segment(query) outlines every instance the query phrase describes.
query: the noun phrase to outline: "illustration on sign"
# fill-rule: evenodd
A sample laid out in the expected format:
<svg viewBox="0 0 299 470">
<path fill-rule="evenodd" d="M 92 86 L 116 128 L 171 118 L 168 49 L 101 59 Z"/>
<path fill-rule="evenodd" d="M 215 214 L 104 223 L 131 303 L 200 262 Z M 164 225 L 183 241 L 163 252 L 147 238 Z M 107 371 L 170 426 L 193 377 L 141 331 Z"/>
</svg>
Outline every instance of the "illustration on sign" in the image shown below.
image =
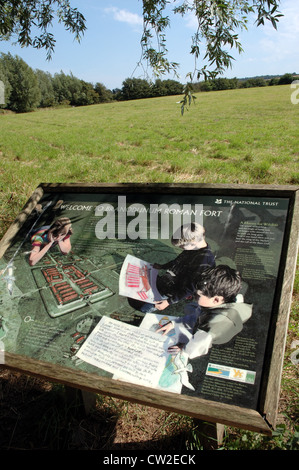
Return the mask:
<svg viewBox="0 0 299 470">
<path fill-rule="evenodd" d="M 1 359 L 5 363 L 5 351 L 127 382 L 180 394 L 256 409 L 259 397 L 264 356 L 271 318 L 288 210 L 288 200 L 284 198 L 226 196 L 207 194 L 80 193 L 64 192 L 62 187 L 61 192 L 45 193 L 16 236 L 0 261 L 0 325 Z"/>
</svg>

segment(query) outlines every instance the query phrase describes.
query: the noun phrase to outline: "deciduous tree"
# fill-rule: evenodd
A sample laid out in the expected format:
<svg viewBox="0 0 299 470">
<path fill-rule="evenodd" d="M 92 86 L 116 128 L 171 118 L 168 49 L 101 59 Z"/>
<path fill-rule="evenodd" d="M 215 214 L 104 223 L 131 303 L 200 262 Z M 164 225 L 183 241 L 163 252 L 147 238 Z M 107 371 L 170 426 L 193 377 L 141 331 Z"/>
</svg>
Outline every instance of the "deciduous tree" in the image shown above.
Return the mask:
<svg viewBox="0 0 299 470">
<path fill-rule="evenodd" d="M 18 56 L 13 57 L 11 54 L 2 54 L 1 61 L 11 88 L 9 99 L 9 109 L 16 112 L 28 112 L 34 110 L 39 105 L 41 96 L 37 78 L 33 70 Z"/>
<path fill-rule="evenodd" d="M 0 0 L 0 39 L 8 39 L 13 36 L 21 46 L 32 46 L 35 48 L 45 48 L 47 52 L 47 57 L 50 58 L 53 52 L 55 45 L 55 38 L 52 32 L 50 32 L 53 20 L 56 19 L 79 40 L 82 36 L 86 28 L 86 22 L 84 16 L 75 8 L 71 7 L 70 0 Z"/>
<path fill-rule="evenodd" d="M 178 63 L 168 61 L 167 50 L 166 30 L 171 25 L 170 12 L 183 16 L 193 15 L 197 25 L 192 38 L 190 53 L 195 57 L 195 68 L 190 73 L 190 78 L 213 78 L 223 72 L 231 64 L 232 56 L 225 48 L 235 48 L 241 52 L 242 47 L 238 37 L 239 31 L 247 27 L 249 15 L 255 15 L 257 25 L 262 25 L 268 19 L 276 29 L 278 20 L 281 14 L 277 11 L 281 0 L 142 0 L 144 27 L 141 41 L 143 54 L 142 58 L 147 61 L 154 72 L 159 75 L 172 71 L 177 72 Z M 18 44 L 25 46 L 32 46 L 38 48 L 46 48 L 49 58 L 53 52 L 55 44 L 55 36 L 49 31 L 53 20 L 56 19 L 79 40 L 86 29 L 86 21 L 82 13 L 71 6 L 71 0 L 0 0 L 0 39 L 4 39 L 16 34 Z M 198 63 L 199 55 L 202 54 L 202 62 Z M 204 52 L 200 51 L 200 45 L 204 45 Z"/>
<path fill-rule="evenodd" d="M 249 17 L 255 16 L 257 26 L 263 25 L 268 19 L 276 29 L 281 14 L 277 11 L 281 0 L 142 0 L 144 27 L 141 39 L 142 53 L 141 61 L 146 61 L 155 75 L 159 76 L 171 72 L 177 73 L 179 63 L 169 61 L 166 36 L 167 29 L 171 24 L 170 13 L 183 16 L 192 15 L 196 21 L 195 31 L 191 39 L 190 52 L 194 58 L 194 69 L 187 74 L 188 82 L 185 88 L 184 97 L 181 103 L 182 113 L 187 104 L 192 102 L 192 82 L 201 79 L 213 79 L 223 73 L 232 63 L 231 48 L 242 52 L 242 46 L 239 40 L 239 32 L 247 27 Z M 18 44 L 25 46 L 32 46 L 38 48 L 45 48 L 49 59 L 55 47 L 55 37 L 50 31 L 52 21 L 56 19 L 79 40 L 87 27 L 84 16 L 75 8 L 71 7 L 71 0 L 1 0 L 0 5 L 0 38 L 4 39 L 16 34 Z"/>
<path fill-rule="evenodd" d="M 266 20 L 270 21 L 275 29 L 281 15 L 278 11 L 280 0 L 183 0 L 179 2 L 174 0 L 143 0 L 143 7 L 144 29 L 141 41 L 143 50 L 143 56 L 157 75 L 172 71 L 176 74 L 179 64 L 175 62 L 169 62 L 167 55 L 167 49 L 166 30 L 171 25 L 170 12 L 183 16 L 190 15 L 195 19 L 196 28 L 191 39 L 190 53 L 194 56 L 195 69 L 188 74 L 190 79 L 213 78 L 220 74 L 232 64 L 233 57 L 228 49 L 234 48 L 241 53 L 242 47 L 238 36 L 241 30 L 247 29 L 248 20 L 250 16 L 255 16 L 257 25 L 263 25 Z M 200 54 L 202 59 L 199 64 Z"/>
</svg>

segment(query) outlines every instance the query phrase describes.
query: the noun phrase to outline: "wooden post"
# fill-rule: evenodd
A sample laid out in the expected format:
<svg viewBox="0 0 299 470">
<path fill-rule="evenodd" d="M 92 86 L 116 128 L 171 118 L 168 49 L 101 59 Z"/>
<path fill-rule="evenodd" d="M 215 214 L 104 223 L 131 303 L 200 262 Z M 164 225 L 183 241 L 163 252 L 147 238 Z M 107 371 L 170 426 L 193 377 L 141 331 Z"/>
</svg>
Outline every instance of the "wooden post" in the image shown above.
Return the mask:
<svg viewBox="0 0 299 470">
<path fill-rule="evenodd" d="M 196 419 L 194 419 L 195 428 L 198 434 L 198 439 L 201 445 L 203 446 L 204 450 L 215 450 L 219 448 L 223 443 L 224 429 L 224 425 L 217 423 L 212 423 Z"/>
<path fill-rule="evenodd" d="M 75 406 L 77 412 L 83 413 L 87 416 L 95 406 L 96 402 L 96 395 L 95 393 L 67 386 L 65 386 L 65 390 L 66 400 L 69 405 Z"/>
</svg>

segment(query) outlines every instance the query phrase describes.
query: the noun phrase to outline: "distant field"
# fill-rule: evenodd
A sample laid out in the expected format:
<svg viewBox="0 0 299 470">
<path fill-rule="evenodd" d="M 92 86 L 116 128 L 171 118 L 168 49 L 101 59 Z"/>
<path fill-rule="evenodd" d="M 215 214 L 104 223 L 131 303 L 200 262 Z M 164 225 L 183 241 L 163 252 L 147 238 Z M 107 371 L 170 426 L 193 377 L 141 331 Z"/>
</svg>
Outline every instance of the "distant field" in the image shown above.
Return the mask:
<svg viewBox="0 0 299 470">
<path fill-rule="evenodd" d="M 42 110 L 26 114 L 0 114 L 0 223 L 0 238 L 7 225 L 19 211 L 32 192 L 40 182 L 183 182 L 232 183 L 298 184 L 299 137 L 298 132 L 299 106 L 291 103 L 291 90 L 289 86 L 269 87 L 223 91 L 198 94 L 196 102 L 184 116 L 180 115 L 179 97 L 169 97 L 96 105 L 85 107 Z"/>
<path fill-rule="evenodd" d="M 40 182 L 113 182 L 210 183 L 299 184 L 298 158 L 299 154 L 299 106 L 291 103 L 291 90 L 289 86 L 270 87 L 203 93 L 197 95 L 197 103 L 182 117 L 177 103 L 182 97 L 170 97 L 97 105 L 87 107 L 43 110 L 27 114 L 0 114 L 0 239 Z M 113 417 L 119 422 L 118 433 L 119 443 L 136 442 L 137 450 L 142 436 L 146 446 L 160 438 L 164 451 L 166 437 L 173 438 L 177 449 L 177 434 L 180 427 L 187 427 L 183 417 L 135 404 L 101 398 L 95 414 L 91 415 L 91 423 L 74 421 L 74 437 L 83 430 L 94 446 L 92 439 L 103 439 L 100 445 L 106 446 L 108 430 L 112 429 Z M 298 338 L 299 277 L 297 272 L 295 282 L 282 381 L 282 389 L 279 407 L 280 419 L 286 428 L 272 440 L 254 433 L 244 433 L 228 428 L 223 448 L 228 450 L 289 449 L 298 423 L 298 374 L 296 368 L 290 361 L 292 342 Z M 10 441 L 21 432 L 21 442 L 17 448 L 25 448 L 27 435 L 22 434 L 21 416 L 28 422 L 23 403 L 44 403 L 29 396 L 31 384 L 26 377 L 26 388 L 18 377 L 11 382 L 21 394 L 20 405 L 21 413 L 9 403 L 9 410 L 12 415 L 13 430 Z M 39 430 L 45 429 L 50 441 L 59 443 L 65 431 L 65 413 L 57 411 L 53 399 L 48 398 L 54 418 L 48 423 L 38 422 Z M 200 449 L 200 435 L 195 433 L 188 450 Z M 31 418 L 34 426 L 36 414 Z M 73 431 L 68 420 L 68 430 Z"/>
</svg>

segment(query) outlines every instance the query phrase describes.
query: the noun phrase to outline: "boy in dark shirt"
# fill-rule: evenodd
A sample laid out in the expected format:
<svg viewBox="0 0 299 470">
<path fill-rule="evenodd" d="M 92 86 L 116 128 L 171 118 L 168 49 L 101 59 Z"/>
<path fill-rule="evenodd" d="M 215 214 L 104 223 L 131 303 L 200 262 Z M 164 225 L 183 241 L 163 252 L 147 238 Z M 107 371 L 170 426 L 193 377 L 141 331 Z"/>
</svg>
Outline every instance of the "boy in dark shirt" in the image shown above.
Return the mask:
<svg viewBox="0 0 299 470">
<path fill-rule="evenodd" d="M 205 240 L 205 233 L 204 229 L 200 224 L 194 223 L 182 225 L 178 232 L 174 234 L 171 241 L 174 246 L 184 250 L 176 258 L 162 265 L 155 263 L 153 267 L 160 270 L 166 270 L 163 274 L 158 274 L 156 286 L 162 298 L 162 300 L 154 304 L 150 304 L 130 299 L 129 302 L 133 307 L 145 313 L 152 312 L 158 310 L 163 310 L 169 306 L 191 296 L 195 293 L 193 282 L 194 276 L 200 277 L 200 273 L 208 267 L 215 267 L 215 261 L 213 253 Z"/>
</svg>

